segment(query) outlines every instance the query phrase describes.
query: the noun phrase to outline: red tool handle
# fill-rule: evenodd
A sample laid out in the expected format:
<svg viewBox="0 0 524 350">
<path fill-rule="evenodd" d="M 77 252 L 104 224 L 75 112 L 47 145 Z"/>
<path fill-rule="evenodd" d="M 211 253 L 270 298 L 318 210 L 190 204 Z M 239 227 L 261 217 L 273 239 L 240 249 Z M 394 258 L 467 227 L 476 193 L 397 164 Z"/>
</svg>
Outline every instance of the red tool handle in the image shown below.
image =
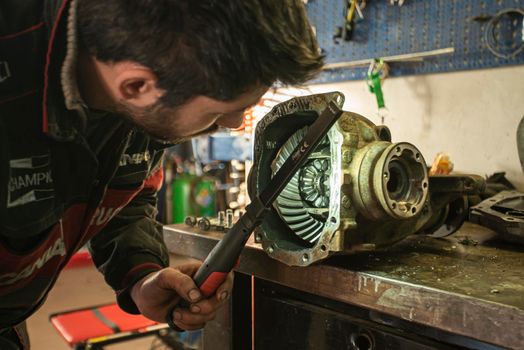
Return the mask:
<svg viewBox="0 0 524 350">
<path fill-rule="evenodd" d="M 207 298 L 213 295 L 221 284 L 225 281 L 227 277 L 229 272 L 222 272 L 216 271 L 210 273 L 208 277 L 203 281 L 201 285 L 198 284 L 198 282 L 195 275 L 195 282 L 199 287 L 203 295 Z M 240 260 L 238 257 L 233 269 L 239 266 Z"/>
</svg>

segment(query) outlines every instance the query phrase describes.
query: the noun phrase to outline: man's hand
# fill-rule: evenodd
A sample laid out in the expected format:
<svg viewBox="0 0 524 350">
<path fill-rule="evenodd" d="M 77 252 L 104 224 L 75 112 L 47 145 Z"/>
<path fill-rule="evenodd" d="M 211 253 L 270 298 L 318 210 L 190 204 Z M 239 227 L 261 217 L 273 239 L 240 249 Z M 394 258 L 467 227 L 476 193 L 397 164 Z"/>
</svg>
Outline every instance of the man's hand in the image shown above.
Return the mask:
<svg viewBox="0 0 524 350">
<path fill-rule="evenodd" d="M 203 328 L 205 323 L 215 318 L 216 310 L 221 307 L 231 294 L 233 283 L 233 272 L 230 273 L 225 281 L 217 290 L 216 294 L 207 299 L 203 297 L 191 277 L 200 268 L 201 263 L 188 263 L 173 268 L 169 267 L 148 275 L 136 283 L 131 290 L 131 296 L 140 311 L 145 317 L 158 322 L 166 322 L 166 316 L 170 309 L 179 303 L 181 298 L 185 299 L 190 305 L 189 309 L 176 307 L 172 316 L 174 322 L 180 329 L 191 330 Z"/>
</svg>

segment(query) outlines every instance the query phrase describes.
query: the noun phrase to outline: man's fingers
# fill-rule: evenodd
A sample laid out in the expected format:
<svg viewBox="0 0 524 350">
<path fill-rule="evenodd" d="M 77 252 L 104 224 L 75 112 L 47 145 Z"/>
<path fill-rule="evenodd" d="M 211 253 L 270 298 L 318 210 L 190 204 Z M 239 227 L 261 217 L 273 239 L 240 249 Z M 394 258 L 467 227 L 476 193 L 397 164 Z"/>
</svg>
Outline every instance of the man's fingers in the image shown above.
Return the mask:
<svg viewBox="0 0 524 350">
<path fill-rule="evenodd" d="M 173 290 L 184 299 L 191 303 L 199 301 L 202 297 L 200 291 L 190 276 L 176 269 L 171 268 L 167 268 L 162 271 L 158 276 L 158 284 L 160 288 Z"/>
<path fill-rule="evenodd" d="M 216 297 L 218 301 L 222 303 L 230 297 L 233 286 L 234 274 L 233 272 L 230 272 L 227 277 L 225 281 L 219 287 L 216 292 Z"/>
<path fill-rule="evenodd" d="M 202 265 L 199 263 L 191 263 L 179 266 L 175 269 L 167 269 L 165 278 L 174 280 L 172 282 L 167 281 L 166 285 L 170 288 L 175 289 L 177 293 L 190 303 L 194 303 L 202 299 L 202 296 L 199 289 L 195 284 L 191 277 L 198 269 Z M 223 302 L 231 296 L 231 291 L 233 287 L 234 273 L 230 271 L 224 281 L 219 287 L 216 292 L 216 298 L 219 302 Z M 171 277 L 167 275 L 173 275 Z"/>
<path fill-rule="evenodd" d="M 215 298 L 210 298 L 212 299 L 205 299 L 191 305 L 189 309 L 192 312 L 196 314 L 200 314 L 204 315 L 214 313 L 216 309 L 220 306 L 220 302 Z"/>
<path fill-rule="evenodd" d="M 178 327 L 185 330 L 201 329 L 205 323 L 214 319 L 217 309 L 223 305 L 231 295 L 231 291 L 233 286 L 233 272 L 229 273 L 224 281 L 217 290 L 215 295 L 207 299 L 202 296 L 200 290 L 195 284 L 191 277 L 200 267 L 200 263 L 194 263 L 163 270 L 159 275 L 158 287 L 165 289 L 173 290 L 179 295 L 191 304 L 188 308 L 178 306 L 173 310 L 171 315 L 173 323 Z"/>
<path fill-rule="evenodd" d="M 176 266 L 176 269 L 187 275 L 192 276 L 195 274 L 201 265 L 201 262 L 191 262 L 193 263 L 188 263 Z"/>
<path fill-rule="evenodd" d="M 216 314 L 214 309 L 211 313 L 203 314 L 194 313 L 186 309 L 177 308 L 174 310 L 173 319 L 174 323 L 181 328 L 186 329 L 189 327 L 196 327 L 214 319 Z"/>
</svg>

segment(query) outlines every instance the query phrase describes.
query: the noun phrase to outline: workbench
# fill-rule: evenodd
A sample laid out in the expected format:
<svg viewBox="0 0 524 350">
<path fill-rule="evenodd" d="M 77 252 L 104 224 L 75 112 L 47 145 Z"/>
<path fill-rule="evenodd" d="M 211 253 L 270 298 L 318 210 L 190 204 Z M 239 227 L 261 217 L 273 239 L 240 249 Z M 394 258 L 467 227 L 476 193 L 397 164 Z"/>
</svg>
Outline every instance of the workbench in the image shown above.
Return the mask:
<svg viewBox="0 0 524 350">
<path fill-rule="evenodd" d="M 241 256 L 240 264 L 236 270 L 234 293 L 229 306 L 205 328 L 204 349 L 246 349 L 251 348 L 265 350 L 273 343 L 272 349 L 380 349 L 384 348 L 417 349 L 502 349 L 524 349 L 524 247 L 499 241 L 493 231 L 467 222 L 460 230 L 451 236 L 438 239 L 420 235 L 413 235 L 385 250 L 333 257 L 313 266 L 305 267 L 290 267 L 269 257 L 251 238 Z M 164 228 L 165 241 L 171 254 L 203 260 L 224 233 L 203 231 L 184 225 L 171 225 Z"/>
</svg>

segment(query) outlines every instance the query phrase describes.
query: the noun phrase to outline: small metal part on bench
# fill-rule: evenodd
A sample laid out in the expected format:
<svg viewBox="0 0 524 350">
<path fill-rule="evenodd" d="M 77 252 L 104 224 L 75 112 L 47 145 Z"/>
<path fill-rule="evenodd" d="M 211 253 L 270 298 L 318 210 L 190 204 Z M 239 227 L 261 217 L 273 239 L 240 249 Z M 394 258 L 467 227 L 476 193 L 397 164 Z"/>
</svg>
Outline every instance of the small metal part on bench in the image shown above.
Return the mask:
<svg viewBox="0 0 524 350">
<path fill-rule="evenodd" d="M 210 220 L 208 218 L 204 217 L 198 221 L 198 225 L 200 230 L 206 231 L 210 230 L 211 226 Z"/>
<path fill-rule="evenodd" d="M 193 227 L 197 225 L 198 219 L 196 216 L 187 216 L 184 221 L 185 224 L 189 226 Z"/>
<path fill-rule="evenodd" d="M 471 208 L 470 217 L 470 221 L 490 228 L 501 234 L 503 238 L 509 241 L 517 243 L 524 244 L 524 193 L 516 191 L 502 191 L 496 195 L 485 200 Z"/>
<path fill-rule="evenodd" d="M 223 211 L 219 211 L 218 214 L 218 225 L 221 226 L 225 226 L 225 212 Z"/>
<path fill-rule="evenodd" d="M 227 209 L 225 215 L 225 221 L 224 228 L 229 229 L 227 228 L 231 228 L 233 225 L 233 210 L 231 209 Z"/>
<path fill-rule="evenodd" d="M 188 226 L 192 226 L 193 227 L 198 225 L 199 229 L 203 231 L 207 231 L 211 230 L 216 231 L 225 231 L 229 227 L 227 221 L 227 214 L 223 211 L 219 211 L 216 218 L 200 217 L 190 216 L 186 217 L 185 222 Z M 231 213 L 232 216 L 232 210 Z"/>
</svg>

